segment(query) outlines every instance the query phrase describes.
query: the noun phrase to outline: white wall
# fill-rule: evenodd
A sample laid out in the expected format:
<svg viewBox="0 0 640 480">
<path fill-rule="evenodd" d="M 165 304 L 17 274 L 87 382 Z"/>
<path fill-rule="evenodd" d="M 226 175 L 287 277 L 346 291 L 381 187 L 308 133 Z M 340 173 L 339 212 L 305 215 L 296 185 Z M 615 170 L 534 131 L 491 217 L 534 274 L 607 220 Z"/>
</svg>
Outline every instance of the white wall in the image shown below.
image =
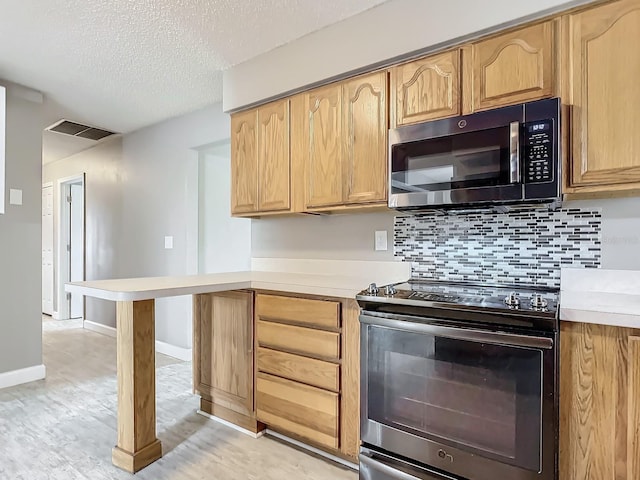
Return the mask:
<svg viewBox="0 0 640 480">
<path fill-rule="evenodd" d="M 198 168 L 199 156 L 198 147 L 229 138 L 230 132 L 229 116 L 223 113 L 220 103 L 202 110 L 157 124 L 124 136 L 121 168 L 122 184 L 122 228 L 119 249 L 120 275 L 126 277 L 177 275 L 195 274 L 198 270 Z M 192 341 L 192 316 L 191 297 L 178 297 L 158 300 L 156 304 L 156 339 L 183 348 L 190 348 Z M 164 236 L 173 236 L 174 248 L 168 251 L 164 248 Z"/>
<path fill-rule="evenodd" d="M 95 147 L 67 158 L 43 165 L 43 182 L 54 182 L 54 232 L 55 252 L 57 248 L 60 196 L 58 180 L 85 173 L 85 256 L 86 260 L 85 275 L 87 280 L 114 278 L 119 277 L 118 259 L 121 236 L 122 191 L 121 186 L 122 139 L 118 137 L 99 144 Z M 87 297 L 85 305 L 85 316 L 87 320 L 115 327 L 115 303 L 108 301 Z M 55 255 L 54 260 L 54 271 L 59 272 L 58 259 Z"/>
<path fill-rule="evenodd" d="M 250 104 L 336 76 L 383 62 L 419 50 L 471 36 L 487 29 L 496 29 L 498 25 L 521 23 L 535 16 L 572 5 L 586 3 L 590 0 L 539 0 L 535 1 L 513 0 L 486 0 L 480 1 L 458 0 L 391 0 L 374 8 L 318 31 L 231 68 L 224 72 L 223 106 L 225 111 L 234 110 Z"/>
<path fill-rule="evenodd" d="M 42 361 L 41 288 L 41 181 L 42 102 L 33 102 L 20 95 L 20 87 L 0 81 L 7 89 L 6 134 L 6 190 L 0 191 L 6 202 L 5 214 L 0 216 L 0 373 L 41 365 Z M 9 205 L 9 192 L 10 188 L 23 190 L 23 206 Z"/>
</svg>

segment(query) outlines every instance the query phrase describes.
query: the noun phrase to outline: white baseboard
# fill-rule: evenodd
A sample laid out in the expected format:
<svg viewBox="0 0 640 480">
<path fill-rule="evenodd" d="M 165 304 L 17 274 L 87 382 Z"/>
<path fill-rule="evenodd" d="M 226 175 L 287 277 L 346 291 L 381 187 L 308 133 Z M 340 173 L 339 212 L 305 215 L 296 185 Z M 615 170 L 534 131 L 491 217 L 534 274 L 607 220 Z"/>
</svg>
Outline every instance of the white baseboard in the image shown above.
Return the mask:
<svg viewBox="0 0 640 480">
<path fill-rule="evenodd" d="M 156 340 L 156 351 L 165 355 L 184 361 L 192 361 L 192 349 L 189 349 L 172 345 L 167 343 Z"/>
<path fill-rule="evenodd" d="M 60 315 L 58 311 L 53 311 L 51 317 L 55 320 L 60 320 Z"/>
<path fill-rule="evenodd" d="M 161 341 L 156 341 L 156 352 L 184 361 L 192 361 L 192 349 L 189 349 L 172 345 Z M 84 320 L 83 324 L 84 328 L 92 331 L 112 337 L 116 337 L 116 330 L 115 328 L 87 320 Z"/>
<path fill-rule="evenodd" d="M 198 409 L 196 413 L 200 415 L 213 420 L 228 427 L 246 435 L 256 439 L 262 437 L 265 433 L 264 429 L 262 432 L 255 433 L 241 427 L 230 422 L 208 413 Z"/>
<path fill-rule="evenodd" d="M 36 366 L 0 373 L 0 389 L 6 388 L 43 379 L 46 377 L 46 368 L 44 364 Z"/>
<path fill-rule="evenodd" d="M 108 326 L 88 320 L 83 320 L 83 328 L 97 333 L 116 338 L 116 328 Z"/>
</svg>

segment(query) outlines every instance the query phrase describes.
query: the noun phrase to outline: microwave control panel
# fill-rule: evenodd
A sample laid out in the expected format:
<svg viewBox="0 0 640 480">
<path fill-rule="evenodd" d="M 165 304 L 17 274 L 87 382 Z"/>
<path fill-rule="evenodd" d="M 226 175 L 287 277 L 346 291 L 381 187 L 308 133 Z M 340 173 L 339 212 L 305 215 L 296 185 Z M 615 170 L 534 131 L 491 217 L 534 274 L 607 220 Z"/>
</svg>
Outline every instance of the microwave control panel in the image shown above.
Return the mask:
<svg viewBox="0 0 640 480">
<path fill-rule="evenodd" d="M 543 120 L 534 122 L 524 123 L 524 130 L 525 137 L 524 146 L 524 165 L 525 183 L 544 183 L 553 181 L 554 177 L 553 159 L 553 135 L 552 120 Z"/>
</svg>

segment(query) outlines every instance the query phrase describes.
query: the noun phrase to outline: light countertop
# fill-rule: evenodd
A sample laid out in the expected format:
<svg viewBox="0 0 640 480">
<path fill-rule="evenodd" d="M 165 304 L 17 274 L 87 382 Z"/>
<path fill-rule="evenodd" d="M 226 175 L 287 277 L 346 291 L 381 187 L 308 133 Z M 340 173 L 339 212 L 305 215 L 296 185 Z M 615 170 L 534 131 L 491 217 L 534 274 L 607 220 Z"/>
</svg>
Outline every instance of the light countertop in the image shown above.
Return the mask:
<svg viewBox="0 0 640 480">
<path fill-rule="evenodd" d="M 136 278 L 74 282 L 66 284 L 66 291 L 96 298 L 115 301 L 133 301 L 175 296 L 243 289 L 253 289 L 268 290 L 343 298 L 352 298 L 372 282 L 382 285 L 405 281 L 410 277 L 410 265 L 399 262 L 345 262 L 328 263 L 332 268 L 325 268 L 320 272 L 302 273 L 287 265 L 287 271 L 253 271 L 220 273 L 197 275 Z M 258 262 L 252 262 L 256 267 Z"/>
<path fill-rule="evenodd" d="M 636 271 L 600 269 L 563 269 L 561 275 L 560 320 L 571 321 L 635 328 L 640 328 L 640 272 Z"/>
</svg>

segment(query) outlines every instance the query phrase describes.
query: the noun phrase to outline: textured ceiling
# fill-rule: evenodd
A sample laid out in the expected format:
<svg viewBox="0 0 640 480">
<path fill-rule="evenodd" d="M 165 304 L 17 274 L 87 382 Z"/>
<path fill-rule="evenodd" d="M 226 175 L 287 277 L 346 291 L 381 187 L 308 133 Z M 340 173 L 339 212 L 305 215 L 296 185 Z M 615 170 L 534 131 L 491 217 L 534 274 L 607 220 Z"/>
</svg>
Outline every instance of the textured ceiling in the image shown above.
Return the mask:
<svg viewBox="0 0 640 480">
<path fill-rule="evenodd" d="M 209 105 L 221 99 L 222 85 L 222 70 L 386 1 L 386 0 L 112 0 L 105 1 L 54 0 L 0 0 L 0 77 L 43 92 L 48 102 L 48 124 L 62 117 L 121 132 L 126 132 Z"/>
</svg>

